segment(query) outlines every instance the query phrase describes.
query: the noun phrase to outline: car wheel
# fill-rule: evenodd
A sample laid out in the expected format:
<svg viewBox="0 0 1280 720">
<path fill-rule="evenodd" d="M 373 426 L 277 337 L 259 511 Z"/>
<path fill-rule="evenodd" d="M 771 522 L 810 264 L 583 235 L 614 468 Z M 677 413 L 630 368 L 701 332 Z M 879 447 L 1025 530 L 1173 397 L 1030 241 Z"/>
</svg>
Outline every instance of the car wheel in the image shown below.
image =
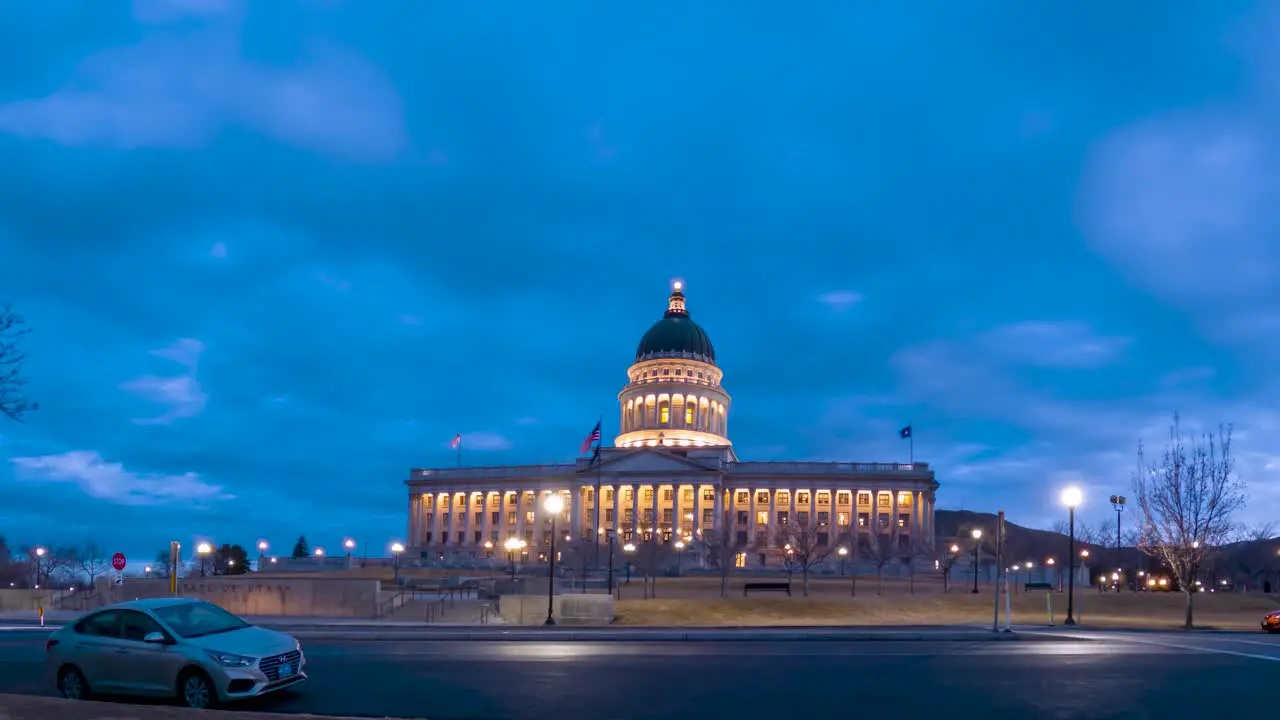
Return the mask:
<svg viewBox="0 0 1280 720">
<path fill-rule="evenodd" d="M 62 669 L 59 673 L 57 683 L 57 689 L 63 698 L 71 700 L 86 700 L 90 698 L 91 694 L 89 687 L 82 673 L 76 668 L 71 665 Z"/>
<path fill-rule="evenodd" d="M 183 674 L 179 679 L 178 688 L 178 697 L 179 703 L 186 707 L 196 709 L 209 709 L 217 706 L 217 695 L 212 683 L 204 671 L 194 670 Z"/>
</svg>

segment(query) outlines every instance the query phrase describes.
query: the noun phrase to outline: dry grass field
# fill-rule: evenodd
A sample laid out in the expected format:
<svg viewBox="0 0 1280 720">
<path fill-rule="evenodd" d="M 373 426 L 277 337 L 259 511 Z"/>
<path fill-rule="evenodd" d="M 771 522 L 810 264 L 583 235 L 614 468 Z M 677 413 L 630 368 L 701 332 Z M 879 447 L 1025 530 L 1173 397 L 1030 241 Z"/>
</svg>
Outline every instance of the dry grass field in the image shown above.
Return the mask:
<svg viewBox="0 0 1280 720">
<path fill-rule="evenodd" d="M 818 576 L 809 580 L 809 597 L 802 597 L 800 576 L 792 578 L 793 597 L 764 594 L 743 598 L 743 584 L 752 580 L 779 581 L 783 577 L 735 575 L 730 579 L 729 598 L 720 598 L 720 577 L 705 575 L 657 579 L 655 599 L 643 599 L 643 582 L 637 574 L 627 585 L 624 572 L 619 574 L 618 624 L 641 626 L 801 626 L 830 625 L 877 626 L 988 624 L 993 620 L 994 598 L 992 585 L 982 582 L 979 595 L 972 594 L 972 582 L 953 581 L 945 594 L 938 573 L 920 574 L 912 581 L 906 578 L 887 578 L 880 584 L 873 575 L 858 575 L 855 596 L 853 577 Z M 1083 627 L 1170 629 L 1182 626 L 1184 597 L 1175 593 L 1100 593 L 1094 588 L 1077 588 L 1075 612 Z M 1228 630 L 1257 630 L 1263 614 L 1280 608 L 1280 596 L 1256 593 L 1201 593 L 1196 596 L 1196 626 Z M 1054 624 L 1061 625 L 1066 613 L 1066 593 L 1024 592 L 1014 583 L 1010 602 L 1014 624 L 1048 626 L 1051 602 Z M 392 580 L 392 568 L 371 567 L 323 573 L 323 577 L 344 577 Z M 409 569 L 401 572 L 402 576 L 426 579 L 460 575 L 459 571 Z M 308 573 L 280 573 L 275 576 L 316 576 Z M 503 575 L 504 567 L 496 567 L 494 574 Z M 484 572 L 462 573 L 473 577 Z"/>
</svg>

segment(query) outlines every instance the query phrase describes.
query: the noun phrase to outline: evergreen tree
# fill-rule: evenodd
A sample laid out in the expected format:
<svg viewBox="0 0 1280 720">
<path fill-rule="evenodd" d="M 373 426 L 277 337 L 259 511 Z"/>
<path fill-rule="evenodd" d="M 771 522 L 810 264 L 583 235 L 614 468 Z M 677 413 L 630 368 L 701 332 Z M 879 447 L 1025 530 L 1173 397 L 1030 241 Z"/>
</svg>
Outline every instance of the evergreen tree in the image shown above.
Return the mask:
<svg viewBox="0 0 1280 720">
<path fill-rule="evenodd" d="M 299 536 L 299 537 L 293 549 L 292 556 L 294 558 L 305 558 L 310 556 L 309 548 L 305 536 Z"/>
</svg>

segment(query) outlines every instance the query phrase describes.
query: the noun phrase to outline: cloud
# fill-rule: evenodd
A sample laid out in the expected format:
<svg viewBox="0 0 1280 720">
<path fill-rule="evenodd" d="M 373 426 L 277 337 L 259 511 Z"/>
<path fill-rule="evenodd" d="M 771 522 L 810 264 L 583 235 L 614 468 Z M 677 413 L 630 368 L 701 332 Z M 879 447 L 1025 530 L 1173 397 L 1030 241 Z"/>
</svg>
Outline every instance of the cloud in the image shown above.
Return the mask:
<svg viewBox="0 0 1280 720">
<path fill-rule="evenodd" d="M 78 450 L 56 455 L 10 458 L 22 476 L 30 480 L 69 483 L 74 483 L 86 494 L 93 498 L 123 505 L 160 505 L 180 503 L 186 506 L 233 499 L 234 495 L 224 492 L 221 487 L 202 481 L 197 473 L 189 472 L 178 475 L 148 474 L 129 471 L 120 463 L 107 463 L 96 451 Z"/>
<path fill-rule="evenodd" d="M 818 296 L 817 300 L 836 311 L 844 311 L 863 300 L 863 295 L 852 291 L 844 290 L 838 290 L 825 293 Z"/>
<path fill-rule="evenodd" d="M 169 347 L 153 350 L 151 354 L 168 359 L 185 367 L 186 371 L 180 375 L 166 376 L 146 375 L 121 383 L 120 388 L 159 405 L 167 406 L 166 412 L 158 417 L 133 420 L 139 425 L 168 424 L 177 419 L 195 416 L 203 410 L 208 399 L 197 378 L 197 365 L 205 347 L 201 341 L 191 338 L 182 338 Z"/>
<path fill-rule="evenodd" d="M 1103 337 L 1095 335 L 1090 325 L 1079 322 L 1041 322 L 1031 321 L 1002 325 L 983 334 L 978 340 L 988 352 L 1012 362 L 1043 367 L 1069 369 L 1085 369 L 1102 367 L 1116 360 L 1131 341 L 1123 337 Z"/>
<path fill-rule="evenodd" d="M 498 433 L 485 431 L 477 431 L 479 432 L 463 433 L 462 442 L 462 449 L 486 452 L 507 450 L 513 447 L 512 442 L 506 437 Z"/>
<path fill-rule="evenodd" d="M 0 104 L 0 132 L 76 147 L 191 149 L 209 144 L 225 130 L 248 129 L 290 146 L 365 162 L 384 162 L 395 158 L 408 146 L 400 101 L 395 89 L 376 69 L 356 55 L 333 45 L 315 45 L 291 65 L 269 65 L 241 56 L 235 28 L 216 27 L 186 32 L 159 30 L 135 45 L 108 50 L 85 59 L 67 85 L 46 95 Z M 187 0 L 181 4 L 138 3 L 134 8 L 151 21 L 166 22 L 184 15 L 211 15 L 227 4 Z"/>
</svg>

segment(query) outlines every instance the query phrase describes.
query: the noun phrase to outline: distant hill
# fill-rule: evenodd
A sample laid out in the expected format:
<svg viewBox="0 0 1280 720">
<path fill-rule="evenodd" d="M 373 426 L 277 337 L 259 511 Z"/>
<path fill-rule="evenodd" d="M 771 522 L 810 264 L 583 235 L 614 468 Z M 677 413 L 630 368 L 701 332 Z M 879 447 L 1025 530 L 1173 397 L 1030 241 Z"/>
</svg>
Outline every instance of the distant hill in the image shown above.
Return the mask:
<svg viewBox="0 0 1280 720">
<path fill-rule="evenodd" d="M 1268 580 L 1280 588 L 1280 537 L 1270 539 L 1236 543 L 1225 547 L 1204 569 L 1207 574 L 1260 588 Z M 1006 520 L 1008 564 L 1032 561 L 1038 566 L 1051 557 L 1060 563 L 1068 554 L 1068 537 L 1063 533 L 1020 526 Z M 971 532 L 975 527 L 983 530 L 983 554 L 990 554 L 994 548 L 994 534 L 997 518 L 994 514 L 960 510 L 936 510 L 935 515 L 936 537 L 941 548 L 954 541 L 965 552 L 972 552 Z M 1089 549 L 1091 556 L 1088 564 L 1093 567 L 1151 567 L 1153 561 L 1134 547 L 1123 547 L 1118 550 L 1084 542 L 1076 538 L 1076 550 Z"/>
</svg>

